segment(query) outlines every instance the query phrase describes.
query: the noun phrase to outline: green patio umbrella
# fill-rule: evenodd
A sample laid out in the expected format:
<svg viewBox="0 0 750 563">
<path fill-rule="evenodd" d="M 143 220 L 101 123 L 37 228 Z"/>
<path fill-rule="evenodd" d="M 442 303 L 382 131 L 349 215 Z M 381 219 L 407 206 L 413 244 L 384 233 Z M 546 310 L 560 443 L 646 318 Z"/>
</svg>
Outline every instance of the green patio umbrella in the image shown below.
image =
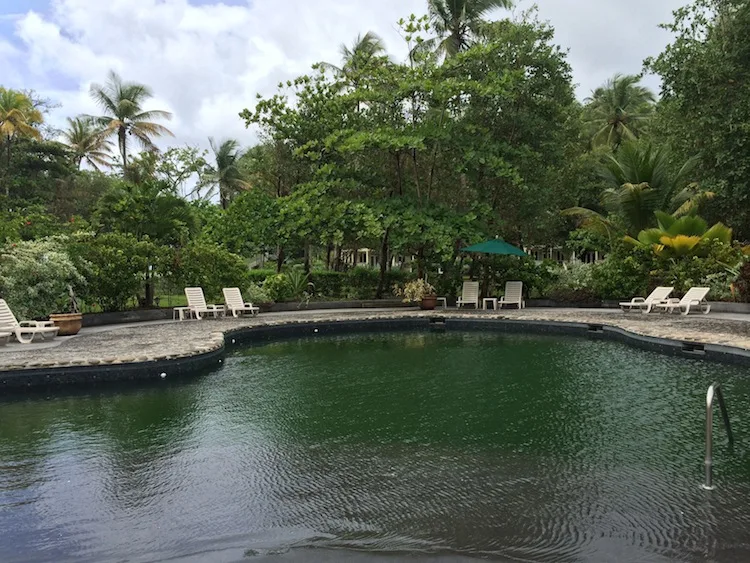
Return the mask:
<svg viewBox="0 0 750 563">
<path fill-rule="evenodd" d="M 510 255 L 528 257 L 529 255 L 522 250 L 508 243 L 501 239 L 497 238 L 498 239 L 493 239 L 468 247 L 461 249 L 463 252 L 489 254 L 500 255 Z"/>
<path fill-rule="evenodd" d="M 495 255 L 507 255 L 523 257 L 529 257 L 529 255 L 519 248 L 506 242 L 498 237 L 472 246 L 461 249 L 462 252 Z M 489 288 L 489 282 L 487 265 L 483 262 L 484 280 L 481 294 L 486 295 Z"/>
</svg>

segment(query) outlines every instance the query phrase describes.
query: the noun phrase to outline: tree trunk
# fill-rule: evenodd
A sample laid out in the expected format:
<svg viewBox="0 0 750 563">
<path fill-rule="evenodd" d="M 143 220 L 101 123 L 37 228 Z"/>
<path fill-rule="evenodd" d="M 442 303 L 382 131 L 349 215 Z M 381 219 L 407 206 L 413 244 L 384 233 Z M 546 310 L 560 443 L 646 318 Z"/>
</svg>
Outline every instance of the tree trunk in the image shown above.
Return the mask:
<svg viewBox="0 0 750 563">
<path fill-rule="evenodd" d="M 277 252 L 277 258 L 276 271 L 277 273 L 281 273 L 282 268 L 284 261 L 284 252 L 283 248 L 279 245 Z"/>
<path fill-rule="evenodd" d="M 10 177 L 11 157 L 11 138 L 9 135 L 7 138 L 7 150 L 6 169 L 4 177 L 5 187 L 5 192 L 6 198 L 9 198 L 10 193 L 9 192 L 10 184 L 9 175 Z"/>
<path fill-rule="evenodd" d="M 417 153 L 416 149 L 412 149 L 412 156 L 414 168 L 414 172 L 415 184 L 417 194 L 417 198 L 420 208 L 422 205 L 422 197 L 420 185 L 418 165 L 417 162 Z"/>
<path fill-rule="evenodd" d="M 150 307 L 153 305 L 154 295 L 154 289 L 152 281 L 151 272 L 150 268 L 147 267 L 145 280 L 145 290 L 144 307 Z"/>
<path fill-rule="evenodd" d="M 335 251 L 334 270 L 338 272 L 342 271 L 342 263 L 341 265 L 342 257 L 342 246 L 340 245 L 336 245 Z"/>
<path fill-rule="evenodd" d="M 123 162 L 123 172 L 127 167 L 127 132 L 124 126 L 119 128 L 118 135 L 119 146 Z"/>
<path fill-rule="evenodd" d="M 420 279 L 424 279 L 425 273 L 424 249 L 425 248 L 420 248 L 417 255 L 417 270 L 418 268 L 417 277 Z"/>
<path fill-rule="evenodd" d="M 306 242 L 304 245 L 304 271 L 307 275 L 310 273 L 311 268 L 310 261 L 311 263 L 310 252 L 310 244 Z"/>
<path fill-rule="evenodd" d="M 326 270 L 330 270 L 331 268 L 331 253 L 333 248 L 333 244 L 329 243 L 326 248 Z"/>
<path fill-rule="evenodd" d="M 388 263 L 389 229 L 386 229 L 382 241 L 380 259 L 380 273 L 378 285 L 376 293 L 376 299 L 382 299 L 385 290 L 386 276 L 388 267 Z"/>
<path fill-rule="evenodd" d="M 228 196 L 225 189 L 219 183 L 219 188 L 220 204 L 223 210 L 227 209 L 229 203 Z"/>
</svg>

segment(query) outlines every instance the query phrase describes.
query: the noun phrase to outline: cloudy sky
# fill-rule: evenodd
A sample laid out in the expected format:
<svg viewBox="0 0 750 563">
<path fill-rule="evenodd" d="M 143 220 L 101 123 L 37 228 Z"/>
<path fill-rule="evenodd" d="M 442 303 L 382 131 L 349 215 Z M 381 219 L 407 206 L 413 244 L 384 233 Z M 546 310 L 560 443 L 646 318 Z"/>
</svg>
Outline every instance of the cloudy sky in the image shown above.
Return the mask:
<svg viewBox="0 0 750 563">
<path fill-rule="evenodd" d="M 97 112 L 88 95 L 89 84 L 103 81 L 109 69 L 115 69 L 125 78 L 147 83 L 157 94 L 150 108 L 171 110 L 176 118 L 169 127 L 177 134 L 174 143 L 207 146 L 207 136 L 240 138 L 243 143 L 253 143 L 256 133 L 246 130 L 237 113 L 253 103 L 256 93 L 272 94 L 279 81 L 303 74 L 315 61 L 339 61 L 338 46 L 371 29 L 383 37 L 393 55 L 400 58 L 406 53 L 394 23 L 401 17 L 425 13 L 427 0 L 205 0 L 0 0 L 0 86 L 34 89 L 62 105 L 51 117 L 53 124 L 61 124 L 66 116 Z M 537 0 L 540 18 L 553 23 L 558 43 L 569 50 L 579 97 L 584 98 L 591 90 L 616 72 L 639 73 L 645 56 L 658 54 L 671 38 L 656 25 L 671 20 L 671 12 L 688 0 Z M 532 0 L 519 0 L 516 12 L 530 8 Z M 647 83 L 657 90 L 658 81 L 649 76 Z"/>
</svg>

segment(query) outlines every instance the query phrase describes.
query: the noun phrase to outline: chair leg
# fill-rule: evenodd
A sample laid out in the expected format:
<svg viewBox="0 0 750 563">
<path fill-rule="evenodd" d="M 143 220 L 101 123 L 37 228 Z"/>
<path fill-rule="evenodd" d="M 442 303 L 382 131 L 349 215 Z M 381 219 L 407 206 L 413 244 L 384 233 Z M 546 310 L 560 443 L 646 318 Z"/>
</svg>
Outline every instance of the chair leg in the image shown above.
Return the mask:
<svg viewBox="0 0 750 563">
<path fill-rule="evenodd" d="M 16 331 L 15 335 L 18 342 L 24 344 L 29 344 L 33 342 L 34 335 L 32 332 L 28 338 L 27 338 L 23 336 L 24 333 L 20 331 Z"/>
</svg>

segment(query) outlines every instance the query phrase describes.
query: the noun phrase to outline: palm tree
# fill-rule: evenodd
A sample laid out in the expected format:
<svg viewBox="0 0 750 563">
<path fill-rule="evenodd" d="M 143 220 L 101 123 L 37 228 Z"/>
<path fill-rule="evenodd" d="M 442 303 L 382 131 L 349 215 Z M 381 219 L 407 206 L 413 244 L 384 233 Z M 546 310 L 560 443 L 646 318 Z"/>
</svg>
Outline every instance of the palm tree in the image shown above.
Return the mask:
<svg viewBox="0 0 750 563">
<path fill-rule="evenodd" d="M 431 24 L 437 34 L 436 38 L 425 41 L 417 47 L 421 50 L 430 50 L 447 57 L 453 56 L 460 52 L 469 48 L 475 39 L 482 36 L 482 27 L 485 18 L 493 9 L 510 9 L 513 5 L 513 0 L 428 0 L 428 6 Z"/>
<path fill-rule="evenodd" d="M 321 63 L 321 67 L 349 80 L 351 82 L 356 84 L 357 76 L 374 58 L 385 53 L 386 48 L 382 38 L 372 31 L 368 31 L 364 36 L 358 35 L 352 45 L 341 44 L 340 49 L 342 59 L 341 68 L 330 63 Z"/>
<path fill-rule="evenodd" d="M 24 93 L 14 90 L 0 87 L 0 141 L 5 144 L 6 158 L 6 174 L 10 169 L 12 145 L 13 140 L 19 137 L 25 137 L 37 139 L 41 139 L 41 134 L 37 127 L 44 121 L 41 113 L 34 105 L 33 101 Z M 5 190 L 6 196 L 9 196 L 9 183 L 6 182 Z"/>
<path fill-rule="evenodd" d="M 99 172 L 100 166 L 112 166 L 112 157 L 110 153 L 113 144 L 105 138 L 106 131 L 96 129 L 95 122 L 90 118 L 83 115 L 73 119 L 68 117 L 68 128 L 62 134 L 64 143 L 72 149 L 74 154 L 74 163 L 79 169 L 84 161 L 90 166 Z"/>
<path fill-rule="evenodd" d="M 150 120 L 157 119 L 171 119 L 172 113 L 160 110 L 144 110 L 143 106 L 146 101 L 153 96 L 152 90 L 145 85 L 133 82 L 124 82 L 118 74 L 111 70 L 107 83 L 103 86 L 96 84 L 92 84 L 90 91 L 91 96 L 105 112 L 105 116 L 93 117 L 94 122 L 104 129 L 105 137 L 117 135 L 118 146 L 123 162 L 123 166 L 127 168 L 128 142 L 128 135 L 134 135 L 144 150 L 157 150 L 152 138 L 173 134 L 169 129 Z"/>
<path fill-rule="evenodd" d="M 217 187 L 222 208 L 226 209 L 232 196 L 238 192 L 250 188 L 250 184 L 245 180 L 238 164 L 242 154 L 238 141 L 232 139 L 224 140 L 220 145 L 216 144 L 213 138 L 209 138 L 210 145 L 215 157 L 215 166 L 210 166 L 206 176 L 213 188 L 206 196 L 215 195 Z"/>
<path fill-rule="evenodd" d="M 600 175 L 606 187 L 602 194 L 602 206 L 615 221 L 594 210 L 578 207 L 563 210 L 563 214 L 580 217 L 583 227 L 610 236 L 623 229 L 627 235 L 635 236 L 640 232 L 656 225 L 656 212 L 665 212 L 675 217 L 695 214 L 701 202 L 714 197 L 713 193 L 702 190 L 696 183 L 689 181 L 697 163 L 697 158 L 688 159 L 674 174 L 670 165 L 672 157 L 668 148 L 641 141 L 626 141 L 615 154 L 608 154 L 603 157 Z"/>
<path fill-rule="evenodd" d="M 634 140 L 640 135 L 655 109 L 656 97 L 648 88 L 639 85 L 640 77 L 635 75 L 623 75 L 617 74 L 593 92 L 591 97 L 585 99 L 584 120 L 589 129 L 593 146 L 609 146 L 615 149 L 626 140 Z"/>
</svg>

